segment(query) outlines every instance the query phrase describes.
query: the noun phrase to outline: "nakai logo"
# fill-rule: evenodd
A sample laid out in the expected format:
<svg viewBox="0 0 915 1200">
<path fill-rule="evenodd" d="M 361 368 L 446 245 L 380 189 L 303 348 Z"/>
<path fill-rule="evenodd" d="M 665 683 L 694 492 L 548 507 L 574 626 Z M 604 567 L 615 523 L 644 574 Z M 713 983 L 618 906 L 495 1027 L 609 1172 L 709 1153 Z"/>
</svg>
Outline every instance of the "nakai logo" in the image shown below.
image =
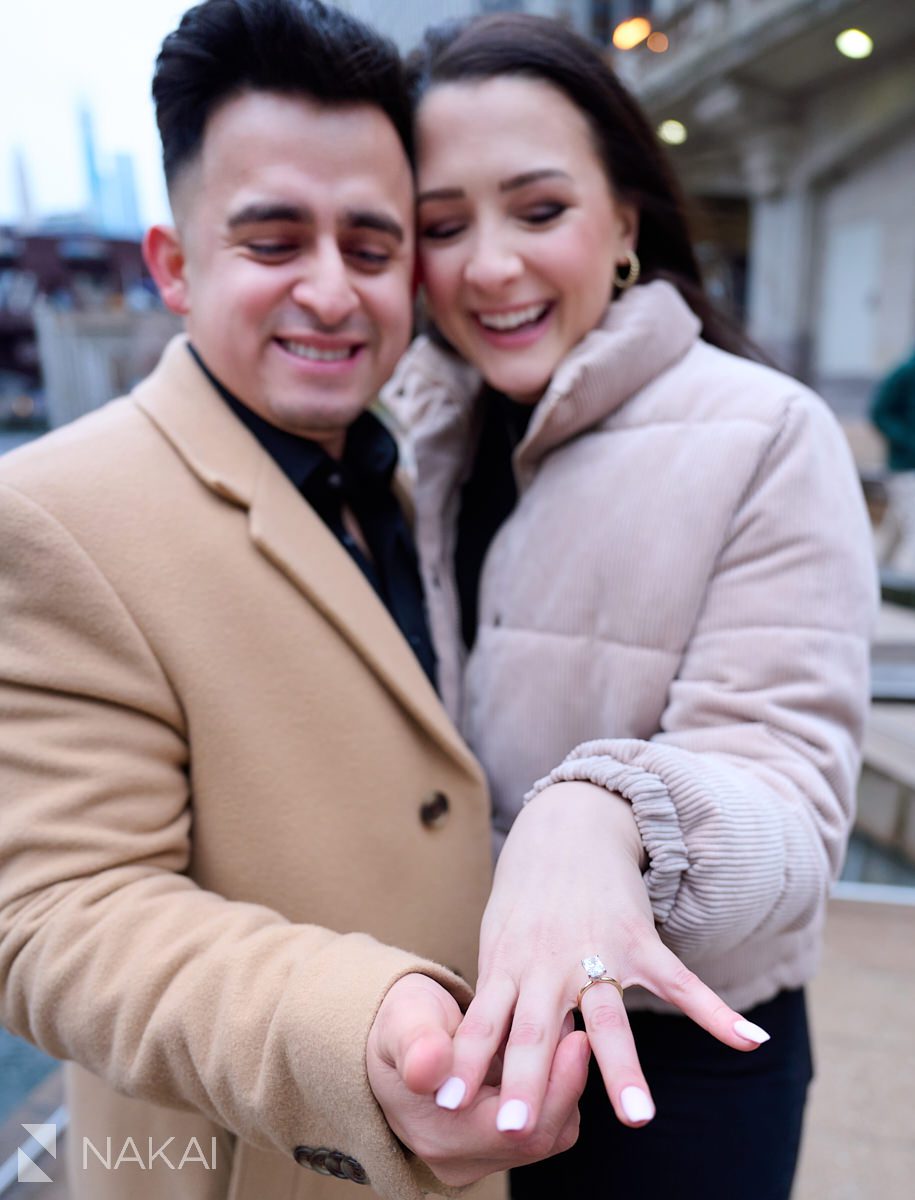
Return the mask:
<svg viewBox="0 0 915 1200">
<path fill-rule="evenodd" d="M 52 1183 L 50 1176 L 36 1164 L 32 1156 L 40 1157 L 44 1152 L 56 1160 L 57 1154 L 57 1126 L 51 1122 L 41 1124 L 23 1124 L 22 1128 L 29 1134 L 29 1140 L 17 1150 L 17 1178 L 20 1183 Z"/>
</svg>

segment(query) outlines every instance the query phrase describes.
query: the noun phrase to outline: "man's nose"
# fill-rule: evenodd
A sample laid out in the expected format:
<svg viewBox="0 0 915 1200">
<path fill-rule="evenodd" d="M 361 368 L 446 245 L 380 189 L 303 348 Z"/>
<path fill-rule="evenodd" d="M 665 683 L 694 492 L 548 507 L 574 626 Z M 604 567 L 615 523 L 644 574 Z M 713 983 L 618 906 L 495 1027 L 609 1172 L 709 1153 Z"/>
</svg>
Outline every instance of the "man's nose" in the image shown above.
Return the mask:
<svg viewBox="0 0 915 1200">
<path fill-rule="evenodd" d="M 355 291 L 346 260 L 337 245 L 324 245 L 317 248 L 307 261 L 300 277 L 293 287 L 292 296 L 295 303 L 309 311 L 322 325 L 333 327 L 341 324 L 356 310 L 360 299 Z"/>
</svg>

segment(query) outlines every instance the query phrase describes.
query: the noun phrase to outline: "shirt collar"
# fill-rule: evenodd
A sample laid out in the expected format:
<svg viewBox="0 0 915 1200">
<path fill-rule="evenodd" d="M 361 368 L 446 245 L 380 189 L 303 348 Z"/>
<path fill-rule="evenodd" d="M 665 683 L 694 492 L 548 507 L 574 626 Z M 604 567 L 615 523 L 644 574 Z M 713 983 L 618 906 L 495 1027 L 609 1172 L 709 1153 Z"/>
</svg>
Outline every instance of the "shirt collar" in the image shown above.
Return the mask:
<svg viewBox="0 0 915 1200">
<path fill-rule="evenodd" d="M 318 443 L 272 425 L 237 398 L 210 370 L 194 346 L 188 342 L 191 355 L 216 390 L 239 419 L 249 430 L 299 491 L 305 489 L 317 472 L 324 478 L 339 466 Z M 396 443 L 384 425 L 370 412 L 362 412 L 348 429 L 342 463 L 349 485 L 363 491 L 389 488 L 398 460 Z"/>
</svg>

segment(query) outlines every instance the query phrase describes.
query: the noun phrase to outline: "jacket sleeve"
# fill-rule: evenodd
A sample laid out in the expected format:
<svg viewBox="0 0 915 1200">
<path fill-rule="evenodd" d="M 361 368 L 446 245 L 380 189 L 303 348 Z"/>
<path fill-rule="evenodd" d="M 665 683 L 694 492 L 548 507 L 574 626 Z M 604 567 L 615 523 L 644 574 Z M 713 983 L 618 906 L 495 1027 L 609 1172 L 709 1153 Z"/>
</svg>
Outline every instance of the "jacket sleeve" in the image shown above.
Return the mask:
<svg viewBox="0 0 915 1200">
<path fill-rule="evenodd" d="M 361 1163 L 377 1193 L 419 1200 L 430 1173 L 395 1141 L 370 1090 L 365 1069 L 365 1043 L 377 1008 L 391 983 L 410 970 L 430 974 L 466 1003 L 470 991 L 455 975 L 363 935 L 291 923 L 276 911 L 204 891 L 190 879 L 193 766 L 181 704 L 131 616 L 91 559 L 56 520 L 16 490 L 0 488 L 0 1021 L 58 1058 L 75 1060 L 127 1095 L 204 1114 L 252 1144 L 290 1156 L 298 1144 L 336 1148 Z"/>
<path fill-rule="evenodd" d="M 876 606 L 876 573 L 861 493 L 844 437 L 824 405 L 800 395 L 786 405 L 784 418 L 762 453 L 753 478 L 733 516 L 662 716 L 659 731 L 651 740 L 607 739 L 582 744 L 532 789 L 531 796 L 558 780 L 587 780 L 628 797 L 650 861 L 646 880 L 657 924 L 667 944 L 680 956 L 728 952 L 752 934 L 800 928 L 815 918 L 831 880 L 838 874 L 852 817 L 864 719 L 869 698 L 868 643 Z"/>
</svg>

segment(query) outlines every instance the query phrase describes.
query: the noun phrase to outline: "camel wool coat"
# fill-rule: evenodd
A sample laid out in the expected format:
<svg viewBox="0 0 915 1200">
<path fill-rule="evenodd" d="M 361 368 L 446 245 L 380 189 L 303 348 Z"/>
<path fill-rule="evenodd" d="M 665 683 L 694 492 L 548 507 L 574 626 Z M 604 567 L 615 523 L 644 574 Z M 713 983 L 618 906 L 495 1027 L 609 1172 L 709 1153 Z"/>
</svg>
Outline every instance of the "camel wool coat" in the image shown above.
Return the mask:
<svg viewBox="0 0 915 1200">
<path fill-rule="evenodd" d="M 478 926 L 490 884 L 490 818 L 485 781 L 405 640 L 357 567 L 251 434 L 235 418 L 177 338 L 153 374 L 130 395 L 0 461 L 0 1019 L 13 1031 L 72 1064 L 69 1183 L 71 1200 L 342 1200 L 373 1195 L 408 1200 L 445 1188 L 394 1139 L 367 1084 L 364 1057 L 368 1029 L 389 986 L 406 972 L 424 971 L 466 1004 L 476 964 Z M 492 1179 L 478 1194 L 504 1195 L 503 1183 Z"/>
</svg>

